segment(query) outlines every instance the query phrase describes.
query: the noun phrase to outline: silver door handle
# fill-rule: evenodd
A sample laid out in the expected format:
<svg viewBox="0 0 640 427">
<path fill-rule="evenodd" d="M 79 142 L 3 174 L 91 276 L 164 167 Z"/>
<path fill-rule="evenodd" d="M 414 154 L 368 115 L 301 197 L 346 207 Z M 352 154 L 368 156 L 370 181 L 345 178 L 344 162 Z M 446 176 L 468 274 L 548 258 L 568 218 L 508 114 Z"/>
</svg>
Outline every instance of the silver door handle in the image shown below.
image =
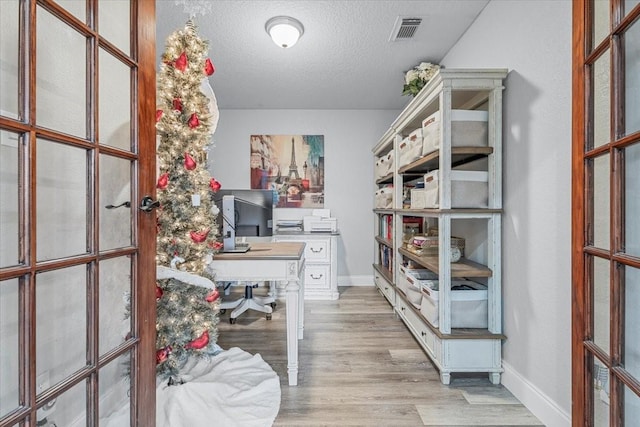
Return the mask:
<svg viewBox="0 0 640 427">
<path fill-rule="evenodd" d="M 145 196 L 141 201 L 139 208 L 141 210 L 145 212 L 150 212 L 154 209 L 158 208 L 160 206 L 160 202 L 156 200 L 153 200 L 153 198 L 149 196 Z"/>
</svg>

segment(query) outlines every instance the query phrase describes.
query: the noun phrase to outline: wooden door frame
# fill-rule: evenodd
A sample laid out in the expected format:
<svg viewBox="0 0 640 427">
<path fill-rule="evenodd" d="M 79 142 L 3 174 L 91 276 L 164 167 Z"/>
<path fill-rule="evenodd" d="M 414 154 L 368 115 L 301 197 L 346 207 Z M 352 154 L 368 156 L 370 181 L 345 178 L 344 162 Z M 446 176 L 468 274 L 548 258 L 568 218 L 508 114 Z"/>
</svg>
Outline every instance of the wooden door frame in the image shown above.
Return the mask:
<svg viewBox="0 0 640 427">
<path fill-rule="evenodd" d="M 609 418 L 611 424 L 617 426 L 625 423 L 624 387 L 640 395 L 640 382 L 626 370 L 624 365 L 625 313 L 625 280 L 623 267 L 640 268 L 640 263 L 636 255 L 626 253 L 624 244 L 626 223 L 624 205 L 625 171 L 624 150 L 634 144 L 639 144 L 640 132 L 626 132 L 624 120 L 625 114 L 625 88 L 624 77 L 626 60 L 623 42 L 627 30 L 633 25 L 639 25 L 640 5 L 635 4 L 632 10 L 624 10 L 624 0 L 610 0 L 607 20 L 611 24 L 606 36 L 593 45 L 594 19 L 593 0 L 573 0 L 572 109 L 572 364 L 572 422 L 574 426 L 592 426 L 595 412 L 593 398 L 595 373 L 594 360 L 600 359 L 609 371 L 608 384 L 610 393 Z M 608 156 L 610 164 L 609 210 L 610 214 L 610 240 L 608 248 L 596 247 L 593 241 L 594 216 L 593 199 L 594 173 L 593 160 Z M 609 140 L 604 144 L 594 146 L 593 128 L 595 95 L 592 67 L 602 55 L 610 55 L 609 79 L 610 131 Z M 609 348 L 602 349 L 594 341 L 594 258 L 609 261 L 610 333 Z"/>
<path fill-rule="evenodd" d="M 153 268 L 138 268 L 136 294 L 134 300 L 139 303 L 137 321 L 134 327 L 140 341 L 134 366 L 135 373 L 138 377 L 135 390 L 137 406 L 134 416 L 136 426 L 145 427 L 156 427 L 156 364 L 155 360 L 156 344 L 156 301 L 155 296 L 156 266 L 156 212 L 147 213 L 138 209 L 137 222 L 139 235 L 149 237 L 139 239 L 138 266 L 153 266 Z M 156 8 L 154 0 L 138 0 L 136 13 L 137 47 L 139 71 L 137 96 L 139 129 L 139 153 L 143 153 L 139 159 L 138 187 L 139 191 L 135 207 L 144 196 L 151 195 L 155 200 L 156 164 L 156 139 L 155 122 L 156 100 L 156 23 L 155 14 Z"/>
<path fill-rule="evenodd" d="M 589 384 L 586 373 L 587 365 L 587 355 L 583 345 L 586 329 L 585 320 L 589 315 L 585 288 L 582 284 L 585 278 L 584 270 L 585 262 L 583 250 L 586 242 L 584 222 L 585 214 L 584 210 L 585 190 L 583 183 L 585 170 L 583 158 L 585 146 L 584 140 L 585 130 L 584 116 L 585 112 L 585 68 L 584 64 L 586 52 L 585 32 L 586 14 L 585 0 L 573 0 L 573 22 L 572 41 L 573 51 L 572 74 L 572 241 L 571 249 L 572 259 L 571 303 L 572 302 L 572 424 L 575 427 L 587 425 L 587 404 L 584 391 Z"/>
<path fill-rule="evenodd" d="M 155 401 L 156 379 L 155 359 L 156 307 L 155 294 L 156 214 L 143 212 L 136 208 L 144 195 L 155 196 L 156 164 L 155 114 L 156 106 L 156 60 L 155 39 L 156 25 L 154 0 L 131 0 L 131 29 L 135 31 L 131 48 L 131 56 L 137 67 L 137 79 L 132 80 L 132 103 L 135 107 L 134 119 L 137 123 L 137 134 L 131 135 L 137 148 L 138 158 L 137 168 L 132 173 L 138 190 L 131 208 L 136 210 L 133 221 L 133 238 L 138 250 L 130 254 L 136 258 L 136 269 L 131 272 L 133 281 L 131 310 L 136 313 L 131 329 L 136 345 L 131 353 L 132 398 L 131 421 L 137 427 L 155 427 Z M 36 37 L 35 21 L 36 5 L 52 10 L 70 22 L 79 20 L 49 0 L 22 0 L 20 4 L 19 12 L 22 28 L 19 34 L 19 70 L 26 75 L 18 78 L 18 118 L 0 117 L 0 129 L 30 135 L 30 151 L 19 156 L 33 156 L 35 144 L 35 95 L 33 91 L 27 93 L 26 88 L 36 86 L 33 60 L 27 64 L 25 53 L 29 50 L 29 56 L 35 58 L 34 48 Z M 26 396 L 21 408 L 4 416 L 1 425 L 13 425 L 26 417 L 31 417 L 30 425 L 35 425 L 36 412 L 35 361 L 34 353 L 35 321 L 28 315 L 35 312 L 35 286 L 21 285 L 20 295 L 19 368 L 19 382 L 20 394 Z M 20 185 L 30 187 L 19 194 L 20 204 L 30 218 L 31 227 L 35 225 L 34 203 L 35 168 L 28 168 L 29 177 L 19 178 Z M 35 254 L 26 252 L 33 259 L 23 265 L 11 266 L 0 269 L 0 280 L 30 276 L 32 282 L 36 263 Z M 69 380 L 40 395 L 38 401 L 46 401 L 63 393 L 72 386 Z M 21 249 L 25 244 L 35 248 L 35 233 L 28 232 L 21 228 L 19 232 Z M 62 259 L 47 263 L 47 270 L 72 265 L 73 261 Z M 23 115 L 25 96 L 30 96 L 28 122 Z M 98 420 L 94 413 L 87 413 L 87 420 L 92 425 L 97 425 Z M 97 406 L 97 400 L 86 405 L 89 410 Z M 65 134 L 57 134 L 56 140 L 67 140 Z M 96 8 L 98 0 L 87 0 L 87 4 L 92 3 Z M 48 129 L 39 129 L 40 134 L 47 135 Z M 87 329 L 96 328 L 96 324 L 88 324 Z M 97 383 L 93 380 L 90 385 L 95 390 Z M 92 28 L 81 33 L 93 33 Z M 97 254 L 90 257 L 97 259 Z"/>
</svg>

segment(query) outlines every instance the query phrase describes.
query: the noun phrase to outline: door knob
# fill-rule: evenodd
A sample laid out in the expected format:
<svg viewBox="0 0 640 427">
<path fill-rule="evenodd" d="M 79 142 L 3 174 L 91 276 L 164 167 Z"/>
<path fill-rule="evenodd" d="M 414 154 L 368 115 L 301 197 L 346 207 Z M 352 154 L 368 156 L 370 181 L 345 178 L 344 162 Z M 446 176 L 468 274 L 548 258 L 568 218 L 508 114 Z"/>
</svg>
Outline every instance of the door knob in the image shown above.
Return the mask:
<svg viewBox="0 0 640 427">
<path fill-rule="evenodd" d="M 139 208 L 141 210 L 145 212 L 150 212 L 154 209 L 158 208 L 160 206 L 160 202 L 156 200 L 153 200 L 153 198 L 149 196 L 145 196 L 141 201 Z"/>
</svg>

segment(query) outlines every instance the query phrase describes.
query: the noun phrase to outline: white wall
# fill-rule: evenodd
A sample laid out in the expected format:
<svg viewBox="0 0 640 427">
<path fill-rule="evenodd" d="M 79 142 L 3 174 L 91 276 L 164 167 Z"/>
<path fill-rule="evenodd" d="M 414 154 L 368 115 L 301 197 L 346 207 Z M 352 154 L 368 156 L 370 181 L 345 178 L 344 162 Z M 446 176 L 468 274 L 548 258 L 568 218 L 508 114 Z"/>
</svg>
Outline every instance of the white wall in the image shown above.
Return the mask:
<svg viewBox="0 0 640 427">
<path fill-rule="evenodd" d="M 502 382 L 548 426 L 569 425 L 571 402 L 571 306 L 570 289 L 571 197 L 571 2 L 563 0 L 537 1 L 512 1 L 492 0 L 472 26 L 441 62 L 447 67 L 504 67 L 510 70 L 504 94 L 504 171 L 503 270 L 504 332 L 507 337 L 503 349 L 505 372 Z"/>
<path fill-rule="evenodd" d="M 373 156 L 371 150 L 399 112 L 383 110 L 222 110 L 214 137 L 214 146 L 210 148 L 209 171 L 226 188 L 248 189 L 250 184 L 249 159 L 250 150 L 249 139 L 251 134 L 277 134 L 284 135 L 295 134 L 324 135 L 325 165 L 325 208 L 331 209 L 332 216 L 337 218 L 340 231 L 338 262 L 338 285 L 357 284 L 372 284 L 372 254 L 371 237 L 373 230 Z"/>
</svg>

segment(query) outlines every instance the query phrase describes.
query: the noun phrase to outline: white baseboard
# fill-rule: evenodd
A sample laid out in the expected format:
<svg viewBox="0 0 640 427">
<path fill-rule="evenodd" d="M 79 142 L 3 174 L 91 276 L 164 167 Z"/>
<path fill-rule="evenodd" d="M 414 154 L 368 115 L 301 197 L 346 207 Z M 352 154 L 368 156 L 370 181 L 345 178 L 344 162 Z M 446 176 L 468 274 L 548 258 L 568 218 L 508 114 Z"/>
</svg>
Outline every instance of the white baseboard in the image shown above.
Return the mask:
<svg viewBox="0 0 640 427">
<path fill-rule="evenodd" d="M 571 425 L 571 415 L 561 408 L 543 392 L 525 378 L 510 365 L 503 361 L 502 364 L 504 371 L 502 378 L 502 384 L 521 402 L 547 427 L 567 427 Z"/>
<path fill-rule="evenodd" d="M 355 276 L 353 275 L 351 276 L 338 276 L 338 286 L 373 286 L 373 275 L 359 275 Z"/>
</svg>

